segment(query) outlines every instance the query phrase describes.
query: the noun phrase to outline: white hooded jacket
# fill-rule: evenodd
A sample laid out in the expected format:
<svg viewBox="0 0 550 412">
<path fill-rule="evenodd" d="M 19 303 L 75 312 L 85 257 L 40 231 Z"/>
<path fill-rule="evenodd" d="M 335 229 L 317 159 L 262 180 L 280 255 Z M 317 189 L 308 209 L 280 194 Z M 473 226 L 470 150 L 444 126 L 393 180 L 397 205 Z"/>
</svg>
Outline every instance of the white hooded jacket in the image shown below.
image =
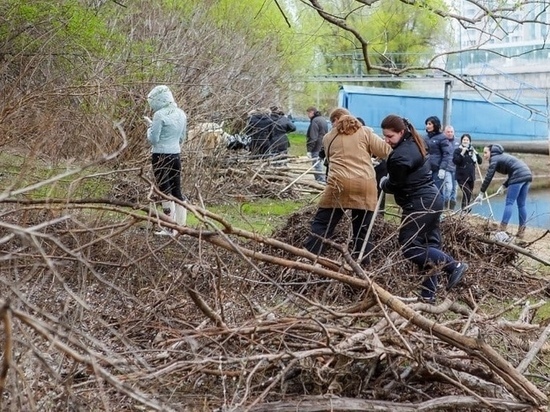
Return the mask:
<svg viewBox="0 0 550 412">
<path fill-rule="evenodd" d="M 154 113 L 151 126 L 147 129 L 147 138 L 152 147 L 152 153 L 172 154 L 181 153 L 180 145 L 185 141 L 187 134 L 187 118 L 185 112 L 178 107 L 170 90 L 166 85 L 159 85 L 152 89 L 147 97 L 148 102 Z"/>
</svg>

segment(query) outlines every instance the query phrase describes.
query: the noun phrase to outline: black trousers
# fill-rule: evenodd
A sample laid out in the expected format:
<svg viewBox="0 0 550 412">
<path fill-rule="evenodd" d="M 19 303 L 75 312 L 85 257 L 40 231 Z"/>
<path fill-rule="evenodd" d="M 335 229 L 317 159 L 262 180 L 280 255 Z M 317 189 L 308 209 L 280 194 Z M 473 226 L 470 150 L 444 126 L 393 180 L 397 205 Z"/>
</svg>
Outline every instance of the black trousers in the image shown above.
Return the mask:
<svg viewBox="0 0 550 412">
<path fill-rule="evenodd" d="M 184 199 L 181 189 L 181 162 L 179 154 L 164 154 L 152 153 L 152 161 L 153 171 L 158 188 L 163 193 L 167 195 L 171 195 L 176 198 L 183 201 Z"/>
<path fill-rule="evenodd" d="M 403 213 L 398 238 L 399 243 L 402 247 L 403 255 L 410 261 L 418 266 L 420 272 L 424 275 L 435 267 L 441 265 L 444 272 L 451 273 L 456 267 L 457 263 L 452 257 L 441 251 L 442 242 L 439 224 L 443 206 L 443 198 L 438 194 L 435 198 L 421 197 L 412 198 L 409 204 L 402 206 Z M 421 296 L 430 297 L 434 295 L 438 282 L 438 275 L 433 275 L 423 279 Z"/>
<path fill-rule="evenodd" d="M 464 209 L 470 204 L 472 196 L 474 185 L 474 180 L 468 178 L 468 179 L 465 180 L 467 181 L 457 182 L 459 185 L 463 194 L 461 204 L 461 208 Z"/>
<path fill-rule="evenodd" d="M 336 227 L 345 213 L 345 209 L 335 208 L 319 208 L 316 213 L 311 225 L 311 233 L 304 242 L 304 247 L 313 254 L 321 254 L 325 248 L 322 238 L 328 239 L 332 238 Z M 352 256 L 358 257 L 364 242 L 367 231 L 373 216 L 373 211 L 358 209 L 351 209 L 352 217 L 352 227 L 353 235 Z M 369 241 L 365 250 L 365 256 L 372 250 L 372 245 Z"/>
</svg>

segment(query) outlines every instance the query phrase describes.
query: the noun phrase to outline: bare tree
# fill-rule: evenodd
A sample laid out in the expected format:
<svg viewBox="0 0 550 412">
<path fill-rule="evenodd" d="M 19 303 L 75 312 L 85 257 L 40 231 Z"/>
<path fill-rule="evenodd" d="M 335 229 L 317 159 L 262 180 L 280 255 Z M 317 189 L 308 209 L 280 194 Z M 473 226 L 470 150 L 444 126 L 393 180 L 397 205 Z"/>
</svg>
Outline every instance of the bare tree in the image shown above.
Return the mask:
<svg viewBox="0 0 550 412">
<path fill-rule="evenodd" d="M 441 19 L 441 23 L 451 23 L 451 28 L 439 42 L 445 49 L 434 53 L 424 64 L 404 66 L 397 64 L 375 64 L 373 58 L 381 50 L 373 50 L 372 40 L 354 25 L 353 15 L 360 10 L 364 13 L 364 8 L 373 9 L 388 1 L 382 0 L 354 0 L 343 13 L 335 13 L 333 8 L 328 8 L 330 2 L 319 0 L 302 1 L 311 8 L 326 22 L 350 34 L 357 42 L 363 57 L 366 70 L 370 73 L 383 73 L 397 75 L 424 70 L 435 70 L 457 78 L 454 72 L 446 68 L 445 63 L 448 58 L 462 53 L 480 50 L 505 58 L 514 58 L 535 53 L 546 48 L 550 22 L 547 15 L 550 7 L 549 2 L 536 0 L 519 2 L 509 1 L 482 1 L 466 0 L 448 3 L 432 1 L 420 2 L 408 0 L 394 0 L 393 4 L 402 4 L 410 8 L 411 13 L 419 8 L 428 12 Z M 506 53 L 494 45 L 502 40 L 510 40 L 515 35 L 519 37 L 520 32 L 524 33 L 527 27 L 538 34 L 528 49 L 512 48 Z M 387 62 L 392 62 L 392 49 L 384 50 Z M 459 30 L 463 35 L 459 36 Z"/>
</svg>

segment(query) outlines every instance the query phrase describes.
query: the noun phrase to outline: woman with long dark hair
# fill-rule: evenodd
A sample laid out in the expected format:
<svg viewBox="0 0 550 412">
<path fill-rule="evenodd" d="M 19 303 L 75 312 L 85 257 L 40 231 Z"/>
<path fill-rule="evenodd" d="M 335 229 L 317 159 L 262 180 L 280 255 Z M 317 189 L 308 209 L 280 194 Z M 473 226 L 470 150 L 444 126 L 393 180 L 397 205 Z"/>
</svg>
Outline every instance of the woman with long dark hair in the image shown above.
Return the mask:
<svg viewBox="0 0 550 412">
<path fill-rule="evenodd" d="M 393 194 L 396 202 L 402 209 L 401 225 L 399 231 L 398 240 L 404 256 L 419 267 L 420 271 L 426 276 L 430 270 L 441 267 L 447 276 L 447 291 L 459 283 L 468 267 L 467 263 L 459 263 L 450 256 L 441 251 L 441 237 L 439 224 L 444 204 L 443 199 L 432 178 L 432 172 L 427 154 L 427 150 L 424 140 L 408 120 L 396 115 L 390 115 L 383 119 L 381 126 L 385 140 L 393 149 L 387 160 L 388 176 L 382 179 L 380 183 L 381 188 L 387 193 Z M 438 281 L 438 275 L 430 275 L 422 282 L 421 297 L 429 303 L 435 303 L 435 298 Z"/>
</svg>

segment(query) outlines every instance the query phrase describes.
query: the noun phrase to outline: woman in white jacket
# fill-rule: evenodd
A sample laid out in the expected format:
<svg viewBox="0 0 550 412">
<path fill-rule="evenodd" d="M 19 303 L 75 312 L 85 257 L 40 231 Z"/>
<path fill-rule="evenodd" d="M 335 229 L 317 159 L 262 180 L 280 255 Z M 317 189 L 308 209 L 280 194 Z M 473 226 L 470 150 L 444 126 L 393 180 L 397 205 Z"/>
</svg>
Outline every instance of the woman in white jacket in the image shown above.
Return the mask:
<svg viewBox="0 0 550 412">
<path fill-rule="evenodd" d="M 180 157 L 181 149 L 180 145 L 186 140 L 187 128 L 187 118 L 185 112 L 178 107 L 169 88 L 163 84 L 153 88 L 147 97 L 148 102 L 154 113 L 153 119 L 145 118 L 148 123 L 147 138 L 152 147 L 152 163 L 155 180 L 160 191 L 168 196 L 172 196 L 181 201 L 185 201 L 181 188 L 181 161 Z M 163 200 L 162 205 L 164 213 L 172 217 L 178 225 L 186 225 L 186 208 L 172 201 Z M 176 233 L 164 229 L 155 234 L 164 235 L 171 235 Z"/>
</svg>

